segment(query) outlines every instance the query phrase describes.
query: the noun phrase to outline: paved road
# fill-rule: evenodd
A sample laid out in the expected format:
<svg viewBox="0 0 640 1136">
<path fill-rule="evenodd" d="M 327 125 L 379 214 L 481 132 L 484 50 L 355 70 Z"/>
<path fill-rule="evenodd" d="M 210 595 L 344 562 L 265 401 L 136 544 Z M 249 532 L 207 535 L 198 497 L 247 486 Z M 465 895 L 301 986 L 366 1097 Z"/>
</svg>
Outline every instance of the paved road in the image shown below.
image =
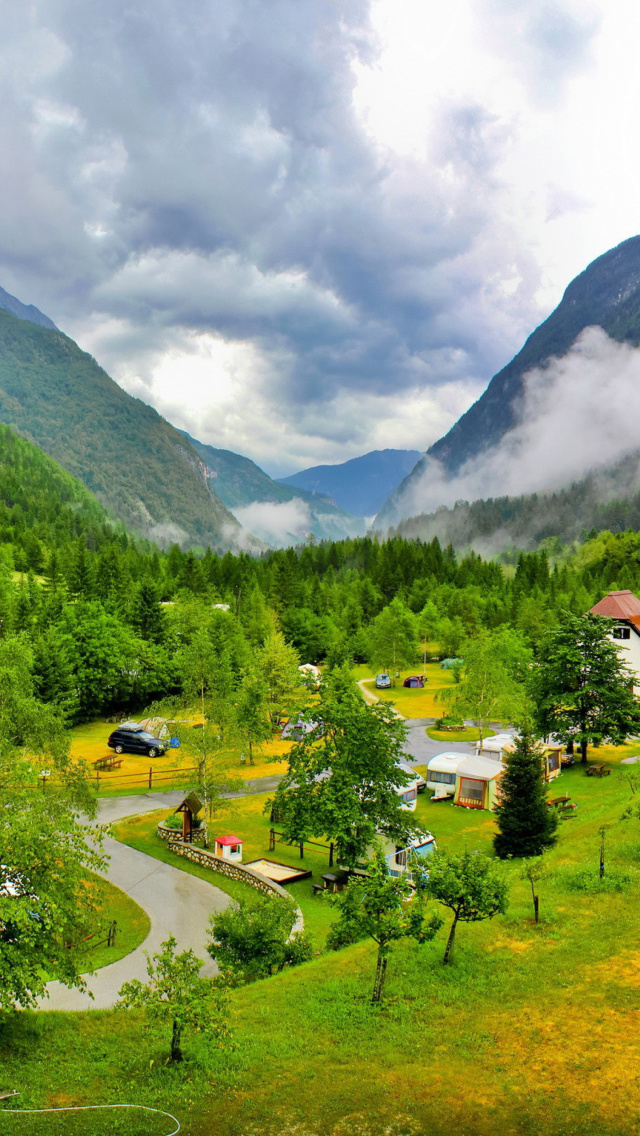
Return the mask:
<svg viewBox="0 0 640 1136">
<path fill-rule="evenodd" d="M 406 719 L 405 724 L 408 728 L 408 736 L 405 745 L 405 752 L 408 756 L 409 764 L 422 765 L 435 755 L 444 752 L 459 752 L 469 755 L 475 754 L 475 745 L 451 740 L 443 741 L 433 740 L 426 735 L 426 725 L 433 725 L 433 719 Z"/>
<path fill-rule="evenodd" d="M 122 983 L 135 978 L 147 980 L 145 950 L 154 953 L 172 932 L 176 938 L 179 950 L 193 949 L 198 956 L 206 960 L 201 974 L 210 975 L 216 972 L 215 965 L 206 953 L 207 930 L 210 913 L 227 907 L 230 899 L 223 891 L 198 878 L 109 838 L 105 842 L 105 850 L 111 858 L 104 877 L 132 897 L 150 915 L 151 929 L 144 943 L 124 958 L 85 977 L 95 999 L 75 989 L 68 989 L 58 982 L 48 984 L 49 997 L 40 1002 L 41 1009 L 70 1010 L 103 1009 L 113 1007 Z M 124 817 L 179 804 L 183 797 L 182 792 L 102 799 L 99 803 L 99 822 L 111 823 Z"/>
</svg>

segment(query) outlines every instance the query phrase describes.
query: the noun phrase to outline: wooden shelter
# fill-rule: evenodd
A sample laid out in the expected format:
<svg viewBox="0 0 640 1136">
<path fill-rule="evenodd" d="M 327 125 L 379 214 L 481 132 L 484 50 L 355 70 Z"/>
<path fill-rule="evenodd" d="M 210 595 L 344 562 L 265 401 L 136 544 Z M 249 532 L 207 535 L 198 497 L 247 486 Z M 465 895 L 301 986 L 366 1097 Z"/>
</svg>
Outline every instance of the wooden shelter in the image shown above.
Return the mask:
<svg viewBox="0 0 640 1136">
<path fill-rule="evenodd" d="M 181 813 L 183 825 L 182 830 L 182 840 L 185 842 L 192 842 L 192 833 L 195 826 L 193 822 L 198 813 L 202 810 L 203 805 L 195 793 L 191 791 L 183 800 L 180 805 L 176 808 L 175 813 Z"/>
</svg>

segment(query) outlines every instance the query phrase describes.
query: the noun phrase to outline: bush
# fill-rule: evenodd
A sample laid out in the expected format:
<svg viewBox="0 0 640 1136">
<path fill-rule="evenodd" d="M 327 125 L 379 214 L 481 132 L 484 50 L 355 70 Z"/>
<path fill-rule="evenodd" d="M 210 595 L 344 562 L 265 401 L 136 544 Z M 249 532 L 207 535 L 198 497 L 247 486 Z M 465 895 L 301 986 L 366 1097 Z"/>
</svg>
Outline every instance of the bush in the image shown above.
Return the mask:
<svg viewBox="0 0 640 1136">
<path fill-rule="evenodd" d="M 619 893 L 627 890 L 638 883 L 638 874 L 625 871 L 615 867 L 607 867 L 604 878 L 600 878 L 598 865 L 576 867 L 569 867 L 559 870 L 555 877 L 560 885 L 570 891 L 594 894 L 602 892 L 609 893 Z"/>
<path fill-rule="evenodd" d="M 172 813 L 161 822 L 165 827 L 174 830 L 182 830 L 182 815 L 177 813 Z"/>
</svg>

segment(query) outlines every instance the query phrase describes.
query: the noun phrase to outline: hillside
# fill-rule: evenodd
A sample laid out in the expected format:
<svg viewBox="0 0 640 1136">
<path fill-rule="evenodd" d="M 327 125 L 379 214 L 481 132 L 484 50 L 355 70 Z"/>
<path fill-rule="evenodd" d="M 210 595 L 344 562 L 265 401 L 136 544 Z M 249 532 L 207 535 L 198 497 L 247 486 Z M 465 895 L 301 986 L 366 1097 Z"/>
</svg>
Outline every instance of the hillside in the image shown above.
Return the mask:
<svg viewBox="0 0 640 1136">
<path fill-rule="evenodd" d="M 340 506 L 356 516 L 367 517 L 374 516 L 402 479 L 406 477 L 421 456 L 420 451 L 386 449 L 377 450 L 339 464 L 314 466 L 278 480 L 282 484 L 315 493 L 328 495 Z"/>
<path fill-rule="evenodd" d="M 0 309 L 0 420 L 36 444 L 87 486 L 99 501 L 130 528 L 157 541 L 227 547 L 239 531 L 238 523 L 210 488 L 203 465 L 189 443 L 151 407 L 123 391 L 92 358 L 61 332 L 29 322 Z"/>
<path fill-rule="evenodd" d="M 359 518 L 339 507 L 332 499 L 304 489 L 297 489 L 271 478 L 251 460 L 239 454 L 202 443 L 181 431 L 204 463 L 212 488 L 223 503 L 243 520 L 243 511 L 256 504 L 277 505 L 300 502 L 300 522 L 319 539 L 335 540 L 364 534 L 364 524 Z M 258 535 L 272 545 L 280 543 L 295 543 L 305 534 L 282 530 L 282 525 L 277 525 L 278 511 L 274 515 L 271 532 L 269 532 L 269 515 L 267 511 L 262 523 L 268 527 Z"/>
<path fill-rule="evenodd" d="M 30 542 L 34 537 L 50 548 L 59 547 L 80 536 L 90 537 L 91 544 L 95 547 L 107 532 L 113 540 L 123 528 L 114 524 L 92 493 L 80 482 L 34 444 L 16 435 L 10 428 L 0 425 L 0 542 L 18 543 L 26 533 Z"/>
<path fill-rule="evenodd" d="M 640 489 L 634 489 L 629 482 L 640 483 L 638 466 L 635 462 L 630 470 L 625 462 L 621 465 L 589 477 L 567 488 L 551 494 L 535 494 L 457 502 L 452 508 L 441 508 L 431 514 L 422 514 L 402 520 L 390 533 L 429 541 L 435 537 L 459 550 L 471 547 L 482 554 L 493 555 L 512 545 L 527 550 L 535 549 L 543 540 L 557 536 L 564 544 L 579 539 L 585 530 L 621 532 L 640 529 Z"/>
<path fill-rule="evenodd" d="M 640 236 L 635 236 L 596 259 L 569 284 L 559 305 L 543 323 L 529 336 L 520 352 L 491 380 L 481 397 L 455 424 L 449 432 L 432 446 L 387 501 L 376 519 L 377 528 L 397 524 L 403 513 L 402 502 L 422 475 L 428 477 L 429 459 L 437 459 L 447 476 L 453 475 L 469 460 L 490 451 L 516 423 L 525 374 L 534 368 L 541 367 L 551 356 L 564 357 L 582 330 L 590 326 L 599 326 L 613 339 L 636 345 L 640 342 Z"/>
</svg>

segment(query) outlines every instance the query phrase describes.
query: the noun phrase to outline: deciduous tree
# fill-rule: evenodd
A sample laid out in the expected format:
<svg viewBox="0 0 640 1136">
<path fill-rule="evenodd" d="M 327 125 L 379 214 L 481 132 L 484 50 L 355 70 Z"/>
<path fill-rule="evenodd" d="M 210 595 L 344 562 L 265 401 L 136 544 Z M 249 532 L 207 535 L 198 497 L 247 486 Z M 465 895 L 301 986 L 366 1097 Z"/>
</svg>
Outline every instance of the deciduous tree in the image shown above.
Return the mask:
<svg viewBox="0 0 640 1136">
<path fill-rule="evenodd" d="M 352 878 L 347 888 L 337 899 L 339 918 L 330 931 L 326 944 L 336 949 L 345 944 L 366 937 L 372 938 L 378 947 L 372 1002 L 380 1002 L 382 997 L 388 958 L 394 943 L 401 939 L 410 937 L 421 943 L 432 939 L 443 922 L 438 915 L 426 920 L 425 893 L 423 887 L 413 894 L 410 882 L 405 876 L 391 877 L 381 851 L 367 866 L 367 876 L 362 878 Z"/>
<path fill-rule="evenodd" d="M 386 703 L 366 704 L 354 686 L 349 668 L 334 670 L 321 682 L 319 703 L 304 715 L 314 726 L 295 743 L 289 755 L 289 767 L 277 790 L 275 804 L 283 819 L 284 837 L 295 842 L 322 835 L 336 844 L 339 862 L 352 867 L 365 858 L 378 833 L 405 846 L 414 828 L 410 813 L 402 809 L 398 789 L 407 783 L 409 777 L 399 769 L 397 763 L 406 758 L 403 747 L 407 728 Z"/>
<path fill-rule="evenodd" d="M 546 637 L 540 650 L 540 660 L 532 676 L 534 724 L 541 735 L 553 734 L 566 744 L 576 743 L 580 747 L 582 763 L 587 763 L 588 745 L 604 742 L 617 745 L 640 729 L 640 705 L 632 690 L 632 676 L 615 644 L 609 637 L 610 621 L 590 614 L 583 617 L 565 613 L 559 626 Z"/>
<path fill-rule="evenodd" d="M 116 1005 L 116 1009 L 141 1009 L 153 1020 L 171 1028 L 170 1061 L 177 1062 L 183 1061 L 182 1038 L 186 1030 L 201 1033 L 221 1046 L 230 1046 L 231 1034 L 228 1019 L 227 979 L 221 978 L 216 979 L 200 977 L 202 962 L 191 949 L 176 955 L 176 939 L 172 934 L 161 946 L 161 951 L 151 957 L 147 953 L 147 972 L 149 981 L 144 984 L 138 980 L 124 983 L 119 993 L 121 999 Z"/>
<path fill-rule="evenodd" d="M 508 889 L 506 881 L 496 871 L 488 858 L 466 850 L 462 855 L 455 855 L 438 852 L 429 857 L 426 889 L 428 893 L 453 912 L 453 920 L 448 938 L 443 961 L 448 964 L 451 960 L 456 930 L 459 921 L 466 922 L 482 921 L 504 913 L 507 905 Z"/>
</svg>

